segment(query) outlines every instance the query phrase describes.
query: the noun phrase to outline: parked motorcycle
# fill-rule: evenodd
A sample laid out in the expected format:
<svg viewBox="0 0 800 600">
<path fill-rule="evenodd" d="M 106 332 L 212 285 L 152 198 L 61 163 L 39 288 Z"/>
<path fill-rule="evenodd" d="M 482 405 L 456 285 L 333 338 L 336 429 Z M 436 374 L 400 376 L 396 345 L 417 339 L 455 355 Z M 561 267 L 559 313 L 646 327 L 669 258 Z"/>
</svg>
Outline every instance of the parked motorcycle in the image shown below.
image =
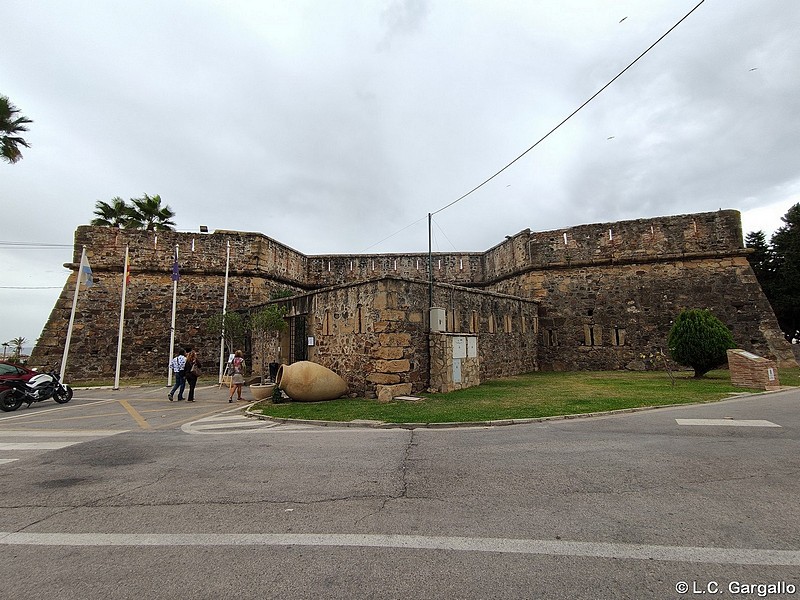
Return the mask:
<svg viewBox="0 0 800 600">
<path fill-rule="evenodd" d="M 52 370 L 48 373 L 41 373 L 26 381 L 7 380 L 3 383 L 10 388 L 0 392 L 0 410 L 7 412 L 16 411 L 24 402 L 30 406 L 33 402 L 40 402 L 51 398 L 60 404 L 69 402 L 73 396 L 73 389 L 68 385 L 61 384 L 59 373 Z"/>
</svg>

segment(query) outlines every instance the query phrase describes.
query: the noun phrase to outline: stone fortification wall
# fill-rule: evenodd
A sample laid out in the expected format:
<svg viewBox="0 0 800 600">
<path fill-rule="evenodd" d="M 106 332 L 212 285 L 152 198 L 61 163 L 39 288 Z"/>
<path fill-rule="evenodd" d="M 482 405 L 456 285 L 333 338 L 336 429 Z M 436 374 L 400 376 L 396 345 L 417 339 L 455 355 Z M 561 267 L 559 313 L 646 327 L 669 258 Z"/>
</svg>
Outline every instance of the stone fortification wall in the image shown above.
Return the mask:
<svg viewBox="0 0 800 600">
<path fill-rule="evenodd" d="M 179 249 L 180 279 L 178 283 L 175 334 L 175 348 L 191 345 L 199 350 L 207 373 L 216 373 L 220 339 L 206 328 L 207 319 L 222 312 L 227 244 L 231 242 L 231 264 L 228 286 L 228 310 L 238 310 L 266 301 L 276 288 L 300 290 L 306 259 L 294 251 L 260 235 L 241 233 L 201 235 L 167 232 L 123 231 L 111 228 L 81 227 L 76 231 L 73 263 L 65 266 L 76 271 L 84 244 L 94 277 L 94 285 L 79 292 L 66 375 L 71 379 L 112 378 L 115 372 L 125 244 L 129 244 L 131 279 L 127 288 L 121 371 L 123 377 L 151 376 L 162 372 L 166 378 L 169 352 L 173 283 L 171 278 L 175 244 Z M 52 312 L 30 359 L 31 365 L 60 366 L 66 338 L 76 279 L 72 272 Z"/>
<path fill-rule="evenodd" d="M 307 318 L 307 335 L 315 337 L 315 345 L 309 348 L 309 359 L 328 367 L 346 379 L 352 392 L 376 398 L 380 386 L 409 385 L 408 393 L 420 393 L 428 387 L 429 362 L 427 322 L 428 285 L 424 282 L 391 278 L 377 280 L 325 289 L 314 294 Z M 434 303 L 447 308 L 451 326 L 465 332 L 471 328 L 478 334 L 482 378 L 494 378 L 535 370 L 537 356 L 535 327 L 537 312 L 535 303 L 498 294 L 449 285 L 434 285 Z M 290 301 L 308 307 L 309 302 L 299 297 Z"/>
<path fill-rule="evenodd" d="M 327 255 L 308 257 L 308 284 L 318 287 L 323 287 L 384 277 L 389 277 L 428 280 L 428 257 L 427 253 L 412 254 L 354 255 Z M 435 253 L 431 256 L 435 281 L 444 281 L 460 285 L 480 284 L 484 281 L 483 253 Z"/>
<path fill-rule="evenodd" d="M 578 268 L 583 266 L 629 262 L 637 262 L 681 260 L 686 257 L 715 256 L 744 253 L 739 211 L 723 210 L 716 212 L 577 226 L 564 229 L 542 232 L 523 231 L 485 252 L 485 280 L 489 284 L 528 270 L 548 268 Z"/>
<path fill-rule="evenodd" d="M 732 329 L 738 346 L 784 364 L 794 364 L 792 353 L 747 261 L 737 210 L 581 226 L 546 232 L 522 231 L 484 253 L 434 254 L 435 304 L 448 309 L 447 332 L 474 332 L 491 336 L 481 346 L 481 377 L 486 379 L 538 368 L 571 369 L 661 368 L 658 351 L 664 348 L 670 323 L 682 308 L 709 308 Z M 312 355 L 348 372 L 354 386 L 372 393 L 376 386 L 410 382 L 417 393 L 428 376 L 426 341 L 420 342 L 427 318 L 427 254 L 306 256 L 259 233 L 220 231 L 210 234 L 135 231 L 84 226 L 76 230 L 72 268 L 74 272 L 85 244 L 97 285 L 80 293 L 68 371 L 75 378 L 110 376 L 114 370 L 124 248 L 130 246 L 132 279 L 127 296 L 123 376 L 165 371 L 168 358 L 172 285 L 170 277 L 176 244 L 179 250 L 180 275 L 175 342 L 218 351 L 218 341 L 202 327 L 205 319 L 221 312 L 227 245 L 231 247 L 228 309 L 246 309 L 265 303 L 273 290 L 287 288 L 314 300 L 309 335 L 318 335 L 322 342 L 311 349 Z M 30 359 L 34 365 L 59 365 L 76 281 L 71 274 Z M 517 316 L 531 313 L 525 306 L 530 299 L 541 303 L 538 318 Z M 349 330 L 359 309 L 362 330 Z M 385 291 L 368 282 L 386 278 Z M 515 299 L 482 293 L 477 290 L 519 297 Z"/>
<path fill-rule="evenodd" d="M 761 355 L 773 357 L 782 364 L 793 365 L 791 349 L 782 336 L 773 313 L 746 259 L 742 255 L 692 260 L 599 265 L 570 269 L 534 270 L 506 280 L 495 287 L 501 291 L 529 295 L 540 302 L 540 359 L 543 368 L 558 370 L 618 369 L 663 369 L 665 364 L 659 352 L 667 353 L 666 340 L 674 318 L 683 310 L 689 308 L 708 308 L 730 328 L 738 345 Z"/>
</svg>

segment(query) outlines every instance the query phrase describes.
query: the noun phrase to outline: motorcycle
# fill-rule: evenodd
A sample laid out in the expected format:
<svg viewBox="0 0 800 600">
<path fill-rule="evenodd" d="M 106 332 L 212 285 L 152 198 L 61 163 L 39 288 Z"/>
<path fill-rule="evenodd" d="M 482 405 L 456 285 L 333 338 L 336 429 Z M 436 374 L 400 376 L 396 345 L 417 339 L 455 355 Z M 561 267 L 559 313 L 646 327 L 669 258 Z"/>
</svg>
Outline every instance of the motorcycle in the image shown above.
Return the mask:
<svg viewBox="0 0 800 600">
<path fill-rule="evenodd" d="M 47 373 L 40 373 L 26 381 L 9 380 L 3 383 L 10 388 L 0 393 L 0 410 L 7 412 L 16 411 L 24 402 L 30 406 L 33 402 L 38 402 L 53 398 L 57 403 L 62 404 L 69 402 L 73 396 L 73 389 L 68 385 L 62 384 L 58 372 L 51 371 Z"/>
</svg>

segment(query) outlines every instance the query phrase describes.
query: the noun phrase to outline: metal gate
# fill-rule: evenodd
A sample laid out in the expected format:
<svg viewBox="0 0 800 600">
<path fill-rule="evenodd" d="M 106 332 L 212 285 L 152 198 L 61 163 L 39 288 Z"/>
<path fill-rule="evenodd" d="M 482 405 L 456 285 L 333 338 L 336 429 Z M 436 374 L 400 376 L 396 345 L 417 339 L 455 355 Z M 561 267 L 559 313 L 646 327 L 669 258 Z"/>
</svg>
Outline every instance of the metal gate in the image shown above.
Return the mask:
<svg viewBox="0 0 800 600">
<path fill-rule="evenodd" d="M 289 319 L 289 333 L 290 337 L 289 358 L 289 364 L 299 361 L 307 360 L 306 315 L 297 315 Z"/>
</svg>

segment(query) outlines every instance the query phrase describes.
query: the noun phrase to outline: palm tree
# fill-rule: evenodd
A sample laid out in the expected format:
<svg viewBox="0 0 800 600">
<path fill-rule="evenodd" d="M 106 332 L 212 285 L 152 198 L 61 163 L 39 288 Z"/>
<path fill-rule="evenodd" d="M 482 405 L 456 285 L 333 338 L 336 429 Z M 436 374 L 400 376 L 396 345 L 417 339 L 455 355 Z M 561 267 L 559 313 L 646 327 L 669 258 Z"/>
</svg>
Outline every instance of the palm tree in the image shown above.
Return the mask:
<svg viewBox="0 0 800 600">
<path fill-rule="evenodd" d="M 10 342 L 4 342 L 2 343 L 3 349 L 3 360 L 5 360 L 8 347 L 11 345 Z"/>
<path fill-rule="evenodd" d="M 21 336 L 10 340 L 10 344 L 15 347 L 15 353 L 16 361 L 20 361 L 22 347 L 27 341 L 27 339 Z"/>
<path fill-rule="evenodd" d="M 162 206 L 162 201 L 159 195 L 150 196 L 146 194 L 141 198 L 135 198 L 131 199 L 132 204 L 131 211 L 131 220 L 128 226 L 132 228 L 151 230 L 173 230 L 175 223 L 171 220 L 175 214 L 168 205 Z"/>
<path fill-rule="evenodd" d="M 98 218 L 92 219 L 91 224 L 96 226 L 113 227 L 119 228 L 128 226 L 132 218 L 132 208 L 128 203 L 119 197 L 114 197 L 110 203 L 98 200 L 96 203 L 94 214 Z"/>
<path fill-rule="evenodd" d="M 19 114 L 19 110 L 9 101 L 8 97 L 0 95 L 0 155 L 4 161 L 12 164 L 17 162 L 23 157 L 18 146 L 23 146 L 29 149 L 30 145 L 22 138 L 18 134 L 29 130 L 25 125 L 33 122 L 33 121 Z"/>
</svg>

